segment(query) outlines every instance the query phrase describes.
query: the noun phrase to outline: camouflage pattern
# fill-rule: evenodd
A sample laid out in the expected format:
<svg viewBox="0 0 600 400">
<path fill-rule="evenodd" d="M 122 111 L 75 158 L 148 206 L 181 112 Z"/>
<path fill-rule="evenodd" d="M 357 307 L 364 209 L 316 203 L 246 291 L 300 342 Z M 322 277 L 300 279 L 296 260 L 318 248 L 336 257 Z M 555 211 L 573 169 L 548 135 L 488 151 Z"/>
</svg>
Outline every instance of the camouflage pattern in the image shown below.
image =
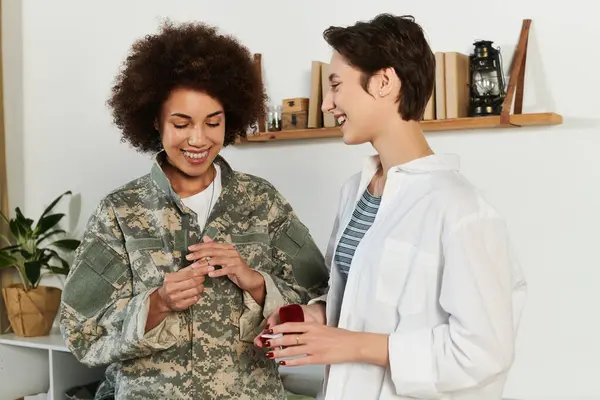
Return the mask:
<svg viewBox="0 0 600 400">
<path fill-rule="evenodd" d="M 222 173 L 222 192 L 208 219 L 204 232 L 199 232 L 196 214 L 184 205 L 172 189 L 157 160 L 150 173 L 109 194 L 91 217 L 64 288 L 60 317 L 61 330 L 69 348 L 80 361 L 90 366 L 109 365 L 106 379 L 96 396 L 103 397 L 114 388 L 115 399 L 285 399 L 276 361 L 266 359 L 264 351 L 255 347 L 251 340 L 264 328 L 265 318 L 281 305 L 306 302 L 326 292 L 328 276 L 323 257 L 306 228 L 283 197 L 266 180 L 234 171 L 222 158 L 217 157 Z M 150 294 L 162 285 L 165 274 L 190 265 L 185 259 L 188 246 L 199 241 L 204 234 L 219 242 L 234 243 L 244 260 L 265 277 L 266 296 L 263 308 L 226 277 L 207 278 L 205 291 L 197 303 L 184 312 L 173 312 L 154 329 L 144 334 Z"/>
</svg>

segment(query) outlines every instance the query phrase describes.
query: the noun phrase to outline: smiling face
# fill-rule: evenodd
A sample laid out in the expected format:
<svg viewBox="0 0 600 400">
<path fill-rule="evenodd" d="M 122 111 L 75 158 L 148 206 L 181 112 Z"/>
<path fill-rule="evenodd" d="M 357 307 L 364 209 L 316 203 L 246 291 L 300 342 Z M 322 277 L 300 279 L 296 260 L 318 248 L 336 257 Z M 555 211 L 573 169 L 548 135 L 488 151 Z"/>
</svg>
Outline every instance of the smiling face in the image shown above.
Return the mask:
<svg viewBox="0 0 600 400">
<path fill-rule="evenodd" d="M 220 102 L 205 93 L 194 90 L 180 88 L 172 91 L 162 107 L 160 118 L 158 123 L 163 146 L 166 153 L 168 163 L 186 177 L 191 178 L 205 176 L 210 170 L 212 163 L 223 147 L 225 132 L 225 115 L 223 107 Z"/>
<path fill-rule="evenodd" d="M 331 60 L 330 88 L 324 97 L 321 111 L 332 113 L 340 124 L 344 142 L 348 144 L 359 144 L 370 142 L 381 132 L 385 130 L 385 126 L 390 117 L 397 117 L 397 99 L 399 87 L 399 81 L 391 68 L 385 69 L 373 75 L 369 80 L 366 91 L 362 86 L 363 74 L 360 70 L 350 65 L 342 55 L 334 51 Z"/>
</svg>

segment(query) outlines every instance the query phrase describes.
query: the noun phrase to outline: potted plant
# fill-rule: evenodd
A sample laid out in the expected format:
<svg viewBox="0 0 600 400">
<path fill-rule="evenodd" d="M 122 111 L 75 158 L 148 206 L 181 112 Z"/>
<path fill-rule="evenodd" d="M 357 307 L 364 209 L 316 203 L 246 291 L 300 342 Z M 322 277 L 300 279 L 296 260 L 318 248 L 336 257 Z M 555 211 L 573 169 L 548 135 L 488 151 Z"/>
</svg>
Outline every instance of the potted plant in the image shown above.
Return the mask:
<svg viewBox="0 0 600 400">
<path fill-rule="evenodd" d="M 16 213 L 15 217 L 9 220 L 4 214 L 0 214 L 9 227 L 12 239 L 0 233 L 0 238 L 6 243 L 6 247 L 0 248 L 0 269 L 15 268 L 20 278 L 21 283 L 11 285 L 2 288 L 9 321 L 15 334 L 19 336 L 43 336 L 49 333 L 59 308 L 62 291 L 58 288 L 39 285 L 41 278 L 44 274 L 58 274 L 67 275 L 69 270 L 69 264 L 59 252 L 73 252 L 80 244 L 79 240 L 64 238 L 56 238 L 67 233 L 56 226 L 65 215 L 61 213 L 52 213 L 53 209 L 63 196 L 72 194 L 67 191 L 54 200 L 44 211 L 35 225 L 33 220 L 25 217 L 19 208 L 15 209 Z"/>
</svg>

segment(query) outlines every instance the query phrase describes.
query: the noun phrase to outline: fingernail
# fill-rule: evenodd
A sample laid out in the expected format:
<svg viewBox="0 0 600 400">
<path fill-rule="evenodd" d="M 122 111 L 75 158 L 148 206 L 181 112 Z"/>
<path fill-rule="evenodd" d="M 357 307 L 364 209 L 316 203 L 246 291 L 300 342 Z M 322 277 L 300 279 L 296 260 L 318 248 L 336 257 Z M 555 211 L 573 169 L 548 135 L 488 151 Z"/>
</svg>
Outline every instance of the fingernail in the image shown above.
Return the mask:
<svg viewBox="0 0 600 400">
<path fill-rule="evenodd" d="M 281 361 L 280 360 L 279 365 L 285 366 L 286 365 L 285 361 Z"/>
<path fill-rule="evenodd" d="M 266 332 L 266 334 L 273 334 L 273 330 L 271 329 L 267 329 Z"/>
<path fill-rule="evenodd" d="M 265 343 L 266 346 L 268 347 L 272 347 L 271 345 L 271 341 L 269 340 L 268 339 Z"/>
<path fill-rule="evenodd" d="M 270 359 L 274 357 L 274 353 L 273 352 L 269 352 L 265 354 L 266 358 L 270 358 Z"/>
</svg>

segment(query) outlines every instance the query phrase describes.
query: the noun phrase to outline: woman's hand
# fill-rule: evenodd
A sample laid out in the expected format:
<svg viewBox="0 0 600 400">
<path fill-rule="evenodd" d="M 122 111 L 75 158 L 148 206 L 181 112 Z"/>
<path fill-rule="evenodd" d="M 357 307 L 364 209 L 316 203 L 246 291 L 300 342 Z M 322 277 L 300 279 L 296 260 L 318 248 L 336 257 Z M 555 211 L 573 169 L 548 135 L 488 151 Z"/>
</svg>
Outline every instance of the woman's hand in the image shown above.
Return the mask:
<svg viewBox="0 0 600 400">
<path fill-rule="evenodd" d="M 163 307 L 163 311 L 181 311 L 185 310 L 194 304 L 199 300 L 200 296 L 204 289 L 205 276 L 208 272 L 207 268 L 195 267 L 190 266 L 173 273 L 168 273 L 165 278 L 162 286 L 155 292 L 158 296 L 159 300 L 159 305 Z"/>
<path fill-rule="evenodd" d="M 150 297 L 150 304 L 145 328 L 146 332 L 152 329 L 165 319 L 168 312 L 175 311 L 182 311 L 187 309 L 198 301 L 204 289 L 205 276 L 208 272 L 207 268 L 193 267 L 189 266 L 176 272 L 166 274 L 163 284 L 160 288 L 152 293 Z"/>
<path fill-rule="evenodd" d="M 326 305 L 324 302 L 320 302 L 309 305 L 301 305 L 303 312 L 305 322 L 311 322 L 322 325 L 326 325 Z M 279 308 L 267 318 L 267 322 L 265 330 L 255 337 L 254 342 L 256 346 L 261 348 L 265 347 L 265 339 L 261 337 L 270 328 L 280 324 L 281 323 L 279 315 Z"/>
<path fill-rule="evenodd" d="M 204 242 L 193 245 L 188 248 L 190 252 L 187 257 L 187 260 L 195 262 L 191 265 L 196 267 L 207 268 L 209 278 L 214 278 L 226 276 L 241 289 L 250 293 L 257 303 L 263 305 L 265 293 L 264 279 L 260 273 L 249 267 L 245 260 L 241 256 L 234 245 L 214 242 L 211 238 L 205 236 L 203 239 Z M 216 270 L 214 266 L 221 266 L 221 268 Z"/>
<path fill-rule="evenodd" d="M 384 366 L 388 364 L 388 335 L 350 331 L 343 329 L 327 326 L 311 322 L 302 323 L 286 323 L 273 327 L 269 332 L 273 334 L 284 334 L 284 336 L 276 339 L 270 339 L 266 344 L 270 349 L 266 356 L 275 359 L 279 358 L 296 357 L 285 361 L 280 361 L 280 365 L 293 366 L 312 364 L 333 364 L 359 362 Z"/>
</svg>

